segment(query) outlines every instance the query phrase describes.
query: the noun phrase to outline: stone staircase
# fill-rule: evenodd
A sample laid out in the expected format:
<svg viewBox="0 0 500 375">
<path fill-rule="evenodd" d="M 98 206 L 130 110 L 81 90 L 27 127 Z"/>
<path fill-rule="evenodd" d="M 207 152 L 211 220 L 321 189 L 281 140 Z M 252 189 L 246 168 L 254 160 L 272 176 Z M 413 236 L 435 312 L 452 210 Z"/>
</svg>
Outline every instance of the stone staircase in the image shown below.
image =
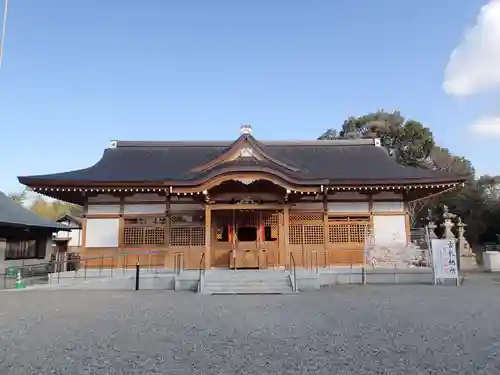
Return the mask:
<svg viewBox="0 0 500 375">
<path fill-rule="evenodd" d="M 288 294 L 293 293 L 292 285 L 289 273 L 281 270 L 239 270 L 235 271 L 221 270 L 211 270 L 206 272 L 200 293 L 207 294 Z"/>
</svg>

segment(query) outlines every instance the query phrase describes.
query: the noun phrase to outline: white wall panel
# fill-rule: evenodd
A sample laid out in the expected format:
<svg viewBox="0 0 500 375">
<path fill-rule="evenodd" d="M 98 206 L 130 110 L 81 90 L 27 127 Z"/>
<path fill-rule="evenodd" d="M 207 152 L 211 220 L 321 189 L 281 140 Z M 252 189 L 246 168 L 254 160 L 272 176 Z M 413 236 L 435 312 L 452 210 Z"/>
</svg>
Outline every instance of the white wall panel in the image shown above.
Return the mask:
<svg viewBox="0 0 500 375">
<path fill-rule="evenodd" d="M 323 203 L 321 202 L 298 202 L 294 205 L 293 210 L 299 211 L 301 210 L 310 211 L 323 211 Z"/>
<path fill-rule="evenodd" d="M 373 202 L 373 212 L 404 212 L 404 202 L 400 201 L 388 201 L 384 202 Z"/>
<path fill-rule="evenodd" d="M 69 235 L 71 238 L 68 244 L 68 246 L 77 247 L 81 246 L 81 229 L 72 229 Z"/>
<path fill-rule="evenodd" d="M 86 220 L 86 230 L 85 232 L 86 236 L 85 247 L 118 247 L 119 219 L 93 219 L 91 218 Z"/>
<path fill-rule="evenodd" d="M 124 207 L 124 214 L 164 214 L 166 209 L 166 208 L 165 204 L 131 204 L 127 205 L 127 203 Z"/>
<path fill-rule="evenodd" d="M 89 203 L 87 213 L 89 215 L 110 214 L 119 214 L 120 212 L 120 205 L 101 205 L 103 204 L 95 205 L 90 205 Z"/>
<path fill-rule="evenodd" d="M 373 218 L 373 227 L 375 238 L 375 242 L 381 245 L 386 244 L 406 242 L 407 241 L 406 232 L 406 215 L 392 215 L 388 216 L 374 215 Z"/>
<path fill-rule="evenodd" d="M 398 193 L 384 191 L 373 195 L 373 199 L 374 201 L 378 200 L 382 200 L 389 199 L 394 200 L 396 199 L 403 200 L 403 198 L 402 194 L 398 194 Z"/>
<path fill-rule="evenodd" d="M 165 197 L 157 194 L 151 193 L 139 193 L 129 196 L 125 197 L 125 202 L 149 201 L 152 201 L 165 202 Z"/>
<path fill-rule="evenodd" d="M 328 202 L 328 211 L 331 213 L 339 212 L 344 213 L 369 213 L 369 202 Z"/>
<path fill-rule="evenodd" d="M 328 194 L 328 200 L 355 200 L 353 199 L 359 200 L 363 200 L 368 201 L 368 195 L 355 192 L 337 192 L 339 193 L 332 194 Z"/>
<path fill-rule="evenodd" d="M 120 200 L 120 198 L 119 197 L 108 194 L 99 194 L 99 195 L 91 197 L 88 198 L 88 203 L 90 204 L 96 202 L 119 202 Z"/>
</svg>

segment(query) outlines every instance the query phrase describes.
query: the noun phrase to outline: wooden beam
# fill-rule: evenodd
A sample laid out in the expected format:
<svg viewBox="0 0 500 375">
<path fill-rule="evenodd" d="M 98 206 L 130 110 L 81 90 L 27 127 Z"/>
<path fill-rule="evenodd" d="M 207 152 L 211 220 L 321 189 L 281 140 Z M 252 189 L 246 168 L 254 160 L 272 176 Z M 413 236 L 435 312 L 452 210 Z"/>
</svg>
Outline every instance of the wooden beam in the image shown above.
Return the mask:
<svg viewBox="0 0 500 375">
<path fill-rule="evenodd" d="M 171 226 L 170 209 L 170 202 L 171 204 L 170 195 L 166 193 L 165 198 L 165 213 L 166 219 L 164 227 L 164 243 L 167 248 L 171 247 L 170 246 L 170 230 Z"/>
<path fill-rule="evenodd" d="M 324 220 L 323 224 L 324 228 L 323 233 L 324 239 L 323 237 L 324 245 L 324 250 L 326 251 L 328 246 L 329 240 L 329 235 L 328 214 L 328 195 L 326 191 L 327 190 L 325 190 L 322 197 L 323 201 L 323 206 Z"/>
<path fill-rule="evenodd" d="M 119 212 L 120 216 L 119 220 L 118 241 L 118 247 L 120 251 L 124 248 L 124 216 L 125 198 L 124 196 L 120 196 L 120 203 Z"/>
<path fill-rule="evenodd" d="M 287 205 L 283 207 L 284 229 L 284 265 L 288 265 L 289 261 L 289 216 L 290 210 L 288 205 Z"/>
<path fill-rule="evenodd" d="M 210 269 L 211 265 L 211 206 L 206 204 L 205 209 L 205 261 L 204 268 L 206 269 Z"/>
<path fill-rule="evenodd" d="M 288 205 L 278 204 L 274 204 L 270 203 L 268 204 L 216 204 L 210 205 L 210 210 L 258 210 L 280 210 L 286 207 L 290 207 Z"/>
</svg>

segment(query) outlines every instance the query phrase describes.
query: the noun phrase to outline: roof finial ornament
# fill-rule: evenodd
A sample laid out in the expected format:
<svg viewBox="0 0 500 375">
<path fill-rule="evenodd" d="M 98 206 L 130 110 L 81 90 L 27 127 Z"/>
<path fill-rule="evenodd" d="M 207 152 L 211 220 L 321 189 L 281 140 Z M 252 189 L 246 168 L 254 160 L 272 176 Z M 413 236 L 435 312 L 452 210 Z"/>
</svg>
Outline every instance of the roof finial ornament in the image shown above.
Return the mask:
<svg viewBox="0 0 500 375">
<path fill-rule="evenodd" d="M 252 133 L 252 126 L 248 124 L 243 124 L 241 125 L 240 126 L 240 135 L 251 135 Z"/>
</svg>

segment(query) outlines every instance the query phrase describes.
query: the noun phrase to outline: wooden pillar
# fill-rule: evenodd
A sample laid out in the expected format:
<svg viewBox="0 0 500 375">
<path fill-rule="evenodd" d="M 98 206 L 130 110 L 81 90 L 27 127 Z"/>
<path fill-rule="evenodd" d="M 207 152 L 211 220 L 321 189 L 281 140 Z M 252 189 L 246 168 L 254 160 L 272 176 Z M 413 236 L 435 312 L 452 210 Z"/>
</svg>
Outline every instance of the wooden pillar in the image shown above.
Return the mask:
<svg viewBox="0 0 500 375">
<path fill-rule="evenodd" d="M 119 212 L 120 216 L 119 221 L 118 242 L 118 252 L 119 252 L 123 251 L 124 245 L 124 214 L 125 200 L 125 196 L 120 196 L 119 207 Z"/>
<path fill-rule="evenodd" d="M 323 231 L 324 239 L 324 249 L 326 252 L 328 247 L 329 241 L 329 236 L 328 215 L 328 194 L 326 190 L 323 193 L 323 206 L 324 224 L 323 222 L 324 228 L 324 233 Z"/>
<path fill-rule="evenodd" d="M 167 192 L 165 196 L 165 217 L 166 217 L 164 229 L 164 243 L 166 248 L 169 249 L 170 247 L 170 229 L 171 225 L 170 214 L 170 194 Z"/>
<path fill-rule="evenodd" d="M 88 212 L 88 196 L 85 196 L 84 199 L 83 211 L 82 216 L 82 224 L 81 222 L 82 228 L 82 234 L 81 245 L 83 251 L 86 246 L 86 240 L 87 234 L 86 236 L 87 226 L 87 217 L 86 219 Z"/>
<path fill-rule="evenodd" d="M 211 221 L 211 209 L 210 205 L 206 204 L 205 207 L 205 261 L 204 268 L 206 269 L 210 269 L 211 265 L 211 226 L 212 228 Z"/>
<path fill-rule="evenodd" d="M 289 214 L 290 210 L 288 205 L 286 205 L 283 210 L 283 216 L 284 238 L 284 249 L 283 253 L 284 253 L 283 259 L 284 261 L 283 265 L 289 265 L 290 260 L 289 257 L 290 250 L 289 243 L 289 219 L 290 215 Z"/>
<path fill-rule="evenodd" d="M 407 243 L 410 243 L 411 241 L 411 226 L 409 212 L 408 207 L 408 203 L 405 195 L 403 195 L 404 203 L 405 221 L 406 233 L 406 237 Z"/>
</svg>

